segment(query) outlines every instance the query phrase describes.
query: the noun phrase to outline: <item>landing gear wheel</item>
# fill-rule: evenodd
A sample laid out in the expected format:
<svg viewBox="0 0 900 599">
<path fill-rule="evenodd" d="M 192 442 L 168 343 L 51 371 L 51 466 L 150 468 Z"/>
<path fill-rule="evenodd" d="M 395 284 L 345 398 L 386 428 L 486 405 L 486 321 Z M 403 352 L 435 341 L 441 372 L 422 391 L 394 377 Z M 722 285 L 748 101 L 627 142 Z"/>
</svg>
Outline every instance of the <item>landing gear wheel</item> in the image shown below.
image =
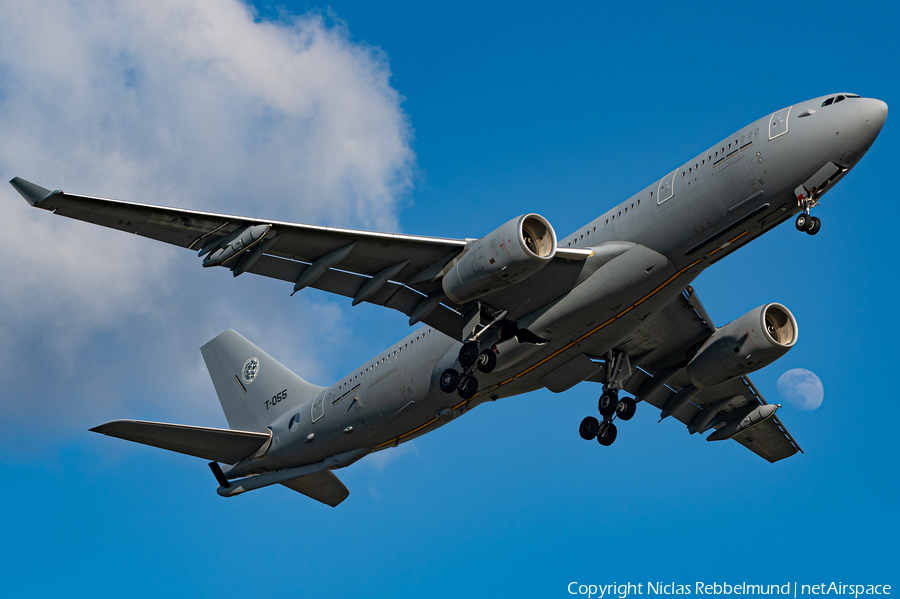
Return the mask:
<svg viewBox="0 0 900 599">
<path fill-rule="evenodd" d="M 805 232 L 809 230 L 810 226 L 811 218 L 809 214 L 803 212 L 796 217 L 795 226 L 798 231 Z"/>
<path fill-rule="evenodd" d="M 479 354 L 477 362 L 477 367 L 481 372 L 488 373 L 493 371 L 497 364 L 497 354 L 492 349 L 488 349 Z"/>
<path fill-rule="evenodd" d="M 459 384 L 458 391 L 459 396 L 464 400 L 468 400 L 472 398 L 477 394 L 478 388 L 478 382 L 474 377 L 468 376 L 461 380 Z"/>
<path fill-rule="evenodd" d="M 460 380 L 460 375 L 456 370 L 450 369 L 446 369 L 442 374 L 439 380 L 439 386 L 442 391 L 446 393 L 451 393 L 458 388 Z"/>
<path fill-rule="evenodd" d="M 616 407 L 618 403 L 618 397 L 616 391 L 604 391 L 599 400 L 598 405 L 598 409 L 601 415 L 605 417 L 612 416 L 616 411 Z"/>
<path fill-rule="evenodd" d="M 616 408 L 618 418 L 624 421 L 630 420 L 634 415 L 636 411 L 636 403 L 634 399 L 629 397 L 626 397 L 619 401 Z"/>
<path fill-rule="evenodd" d="M 821 227 L 821 220 L 817 217 L 812 217 L 810 220 L 810 224 L 806 231 L 807 234 L 812 235 L 816 235 L 820 231 Z"/>
<path fill-rule="evenodd" d="M 479 356 L 479 346 L 477 342 L 470 341 L 463 344 L 460 349 L 458 358 L 460 363 L 463 368 L 467 368 L 475 364 Z"/>
<path fill-rule="evenodd" d="M 591 440 L 597 437 L 599 431 L 600 425 L 599 421 L 596 418 L 589 416 L 582 421 L 579 428 L 579 435 L 585 440 Z"/>
<path fill-rule="evenodd" d="M 610 422 L 605 424 L 600 430 L 597 437 L 599 444 L 603 446 L 608 446 L 612 445 L 616 438 L 617 432 L 615 425 Z"/>
</svg>

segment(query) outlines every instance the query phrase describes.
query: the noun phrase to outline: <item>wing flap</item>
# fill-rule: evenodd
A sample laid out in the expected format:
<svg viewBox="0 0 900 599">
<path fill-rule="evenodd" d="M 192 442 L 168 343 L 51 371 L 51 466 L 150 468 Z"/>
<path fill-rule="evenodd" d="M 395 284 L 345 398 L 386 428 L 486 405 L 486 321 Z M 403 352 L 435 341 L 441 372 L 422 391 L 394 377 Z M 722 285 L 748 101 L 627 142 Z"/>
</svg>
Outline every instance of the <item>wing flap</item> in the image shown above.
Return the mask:
<svg viewBox="0 0 900 599">
<path fill-rule="evenodd" d="M 279 483 L 288 488 L 327 505 L 334 507 L 344 501 L 349 495 L 349 490 L 334 473 L 326 470 Z"/>
<path fill-rule="evenodd" d="M 91 431 L 126 440 L 226 464 L 233 464 L 253 454 L 269 441 L 270 433 L 233 430 L 133 420 L 114 420 L 90 429 Z"/>
</svg>

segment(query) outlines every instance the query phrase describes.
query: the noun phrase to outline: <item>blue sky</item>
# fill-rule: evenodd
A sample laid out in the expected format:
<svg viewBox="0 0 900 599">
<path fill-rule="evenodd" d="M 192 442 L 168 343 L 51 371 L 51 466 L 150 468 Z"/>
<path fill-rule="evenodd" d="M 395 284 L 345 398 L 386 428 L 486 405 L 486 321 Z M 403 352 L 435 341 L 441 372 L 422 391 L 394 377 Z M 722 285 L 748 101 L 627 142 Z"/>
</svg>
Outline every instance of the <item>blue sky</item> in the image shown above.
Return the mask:
<svg viewBox="0 0 900 599">
<path fill-rule="evenodd" d="M 786 408 L 779 414 L 806 452 L 772 466 L 735 443 L 707 443 L 643 405 L 610 449 L 583 442 L 575 432 L 581 419 L 595 410 L 599 387 L 585 383 L 561 395 L 541 392 L 488 404 L 435 433 L 340 471 L 351 498 L 333 510 L 279 487 L 224 500 L 203 461 L 88 433 L 87 428 L 117 417 L 225 426 L 197 348 L 226 328 L 235 328 L 310 381 L 325 385 L 407 333 L 404 316 L 306 290 L 292 298 L 282 283 L 201 270 L 190 253 L 29 210 L 11 188 L 0 193 L 0 214 L 7 225 L 0 292 L 0 384 L 0 459 L 8 486 L 0 501 L 0 573 L 11 596 L 160 596 L 565 596 L 568 582 L 718 581 L 764 583 L 836 581 L 897 584 L 897 400 L 893 340 L 898 336 L 891 185 L 898 140 L 892 115 L 869 154 L 815 209 L 824 227 L 814 239 L 784 225 L 704 273 L 694 285 L 718 325 L 770 300 L 783 303 L 798 317 L 800 341 L 786 357 L 752 376 L 768 401 L 779 401 L 775 382 L 789 368 L 809 368 L 824 382 L 824 403 L 814 412 Z M 898 9 L 892 4 L 577 4 L 261 3 L 252 16 L 236 2 L 80 3 L 54 0 L 41 9 L 9 4 L 0 8 L 8 33 L 0 43 L 0 164 L 5 173 L 74 192 L 284 219 L 454 237 L 479 237 L 517 214 L 539 211 L 564 235 L 747 122 L 804 99 L 845 90 L 898 105 Z"/>
</svg>

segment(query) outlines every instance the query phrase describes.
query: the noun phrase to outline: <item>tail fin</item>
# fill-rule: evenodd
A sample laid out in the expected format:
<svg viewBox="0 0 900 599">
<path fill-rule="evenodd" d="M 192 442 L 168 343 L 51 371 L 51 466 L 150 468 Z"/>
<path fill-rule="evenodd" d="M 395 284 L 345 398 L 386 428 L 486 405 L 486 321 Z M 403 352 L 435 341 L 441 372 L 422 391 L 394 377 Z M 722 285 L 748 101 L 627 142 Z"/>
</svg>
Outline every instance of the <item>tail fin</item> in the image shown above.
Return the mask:
<svg viewBox="0 0 900 599">
<path fill-rule="evenodd" d="M 235 430 L 262 431 L 279 416 L 313 398 L 325 388 L 308 383 L 233 330 L 227 330 L 203 346 L 201 351 L 230 428 Z"/>
</svg>

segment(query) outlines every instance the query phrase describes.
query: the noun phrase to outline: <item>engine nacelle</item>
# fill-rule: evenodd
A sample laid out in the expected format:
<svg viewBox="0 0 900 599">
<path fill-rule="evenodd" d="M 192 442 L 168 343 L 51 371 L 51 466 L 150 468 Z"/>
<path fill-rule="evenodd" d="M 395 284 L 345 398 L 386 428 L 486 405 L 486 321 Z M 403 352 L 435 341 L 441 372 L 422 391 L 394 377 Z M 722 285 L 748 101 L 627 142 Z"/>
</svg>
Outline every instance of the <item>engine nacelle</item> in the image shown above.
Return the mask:
<svg viewBox="0 0 900 599">
<path fill-rule="evenodd" d="M 750 373 L 770 364 L 788 352 L 798 340 L 798 329 L 796 321 L 788 308 L 776 303 L 770 303 L 757 308 L 717 330 L 691 360 L 687 367 L 687 373 L 692 383 L 699 389 L 711 387 L 730 379 Z"/>
<path fill-rule="evenodd" d="M 442 280 L 442 289 L 449 299 L 458 304 L 463 304 L 497 290 L 522 281 L 535 273 L 552 260 L 557 250 L 557 241 L 555 233 L 548 221 L 537 214 L 526 214 L 510 221 L 484 237 L 474 242 L 445 275 Z"/>
</svg>

